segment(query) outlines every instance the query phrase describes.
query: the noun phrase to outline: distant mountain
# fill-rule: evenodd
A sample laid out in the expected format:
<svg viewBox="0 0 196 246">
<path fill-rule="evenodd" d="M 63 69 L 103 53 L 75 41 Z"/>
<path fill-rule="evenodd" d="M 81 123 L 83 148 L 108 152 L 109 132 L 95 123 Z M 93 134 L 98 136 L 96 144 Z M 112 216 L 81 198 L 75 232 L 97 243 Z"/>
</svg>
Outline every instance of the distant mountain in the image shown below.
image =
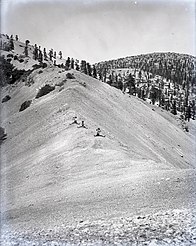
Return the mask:
<svg viewBox="0 0 196 246">
<path fill-rule="evenodd" d="M 169 53 L 157 53 L 145 54 L 136 56 L 132 56 L 96 63 L 96 67 L 101 78 L 105 80 L 105 75 L 116 69 L 136 69 L 140 71 L 144 71 L 146 74 L 148 79 L 157 75 L 161 76 L 178 84 L 182 85 L 184 82 L 187 83 L 189 82 L 191 85 L 196 83 L 195 73 L 196 71 L 196 57 L 190 55 L 184 54 L 173 53 L 167 52 Z"/>
</svg>

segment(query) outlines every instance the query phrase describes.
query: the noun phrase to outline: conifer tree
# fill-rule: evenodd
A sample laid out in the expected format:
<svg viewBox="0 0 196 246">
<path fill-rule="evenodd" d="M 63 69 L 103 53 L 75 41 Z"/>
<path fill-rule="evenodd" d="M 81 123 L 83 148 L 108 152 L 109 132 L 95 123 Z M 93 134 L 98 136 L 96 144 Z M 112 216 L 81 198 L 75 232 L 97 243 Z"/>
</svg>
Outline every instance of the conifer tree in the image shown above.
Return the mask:
<svg viewBox="0 0 196 246">
<path fill-rule="evenodd" d="M 53 55 L 53 49 L 52 49 L 50 50 L 49 51 L 49 57 L 50 61 L 52 61 Z"/>
<path fill-rule="evenodd" d="M 172 104 L 171 111 L 172 114 L 177 115 L 176 102 L 176 100 L 174 100 Z"/>
<path fill-rule="evenodd" d="M 43 55 L 41 50 L 39 48 L 39 53 L 38 58 L 39 62 L 41 62 L 42 64 L 43 60 Z"/>
<path fill-rule="evenodd" d="M 37 44 L 35 44 L 33 53 L 33 57 L 36 61 L 38 58 L 38 49 Z"/>
<path fill-rule="evenodd" d="M 24 49 L 25 58 L 26 57 L 28 57 L 28 46 L 26 45 Z"/>
<path fill-rule="evenodd" d="M 18 41 L 18 35 L 16 35 L 15 38 L 16 41 Z"/>
<path fill-rule="evenodd" d="M 62 51 L 59 51 L 59 58 L 62 59 Z"/>
<path fill-rule="evenodd" d="M 76 70 L 79 71 L 80 69 L 79 64 L 77 63 L 75 63 Z"/>
<path fill-rule="evenodd" d="M 130 73 L 127 79 L 126 83 L 129 89 L 129 94 L 133 95 L 135 92 L 135 88 L 136 90 L 135 85 L 135 80 L 131 73 Z"/>
<path fill-rule="evenodd" d="M 25 43 L 26 46 L 28 46 L 30 42 L 29 40 L 26 40 Z"/>
<path fill-rule="evenodd" d="M 13 39 L 13 35 L 11 35 L 9 43 L 10 49 L 10 50 L 14 50 L 14 44 Z"/>
<path fill-rule="evenodd" d="M 85 60 L 81 60 L 81 63 L 80 68 L 81 72 L 87 74 L 86 60 L 85 62 Z"/>
<path fill-rule="evenodd" d="M 95 78 L 97 78 L 97 73 L 95 65 L 93 65 L 92 77 L 93 76 Z"/>
<path fill-rule="evenodd" d="M 44 60 L 47 60 L 48 57 L 47 56 L 46 48 L 43 49 Z"/>
<path fill-rule="evenodd" d="M 87 75 L 92 76 L 92 69 L 90 64 L 88 62 L 86 65 L 87 73 Z"/>
<path fill-rule="evenodd" d="M 71 58 L 71 69 L 74 69 L 74 60 L 75 59 Z"/>
<path fill-rule="evenodd" d="M 80 69 L 79 62 L 80 61 L 76 59 L 75 62 L 75 68 L 78 72 Z"/>
<path fill-rule="evenodd" d="M 70 63 L 71 61 L 69 56 L 66 61 L 66 69 L 70 69 Z"/>
<path fill-rule="evenodd" d="M 54 57 L 53 55 L 54 59 L 56 59 L 56 50 L 54 53 Z"/>
</svg>

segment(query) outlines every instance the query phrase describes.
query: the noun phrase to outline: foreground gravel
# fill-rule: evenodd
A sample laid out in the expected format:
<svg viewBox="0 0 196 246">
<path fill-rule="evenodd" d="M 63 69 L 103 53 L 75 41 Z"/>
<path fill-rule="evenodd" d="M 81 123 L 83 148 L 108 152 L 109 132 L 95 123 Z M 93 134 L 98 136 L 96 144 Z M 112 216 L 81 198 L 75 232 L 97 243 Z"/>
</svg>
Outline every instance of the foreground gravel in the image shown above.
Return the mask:
<svg viewBox="0 0 196 246">
<path fill-rule="evenodd" d="M 161 245 L 196 245 L 196 212 L 189 210 L 172 210 L 165 212 L 161 212 L 153 214 L 143 215 L 139 215 L 127 218 L 119 218 L 107 220 L 87 221 L 79 221 L 74 225 L 70 226 L 63 224 L 61 226 L 44 229 L 39 229 L 33 228 L 29 229 L 24 232 L 14 231 L 11 232 L 4 229 L 1 239 L 1 245 L 5 246 L 12 245 L 17 246 L 21 245 L 47 246 L 64 245 L 68 246 L 77 245 L 99 246 L 104 245 L 148 245 L 152 246 Z"/>
</svg>

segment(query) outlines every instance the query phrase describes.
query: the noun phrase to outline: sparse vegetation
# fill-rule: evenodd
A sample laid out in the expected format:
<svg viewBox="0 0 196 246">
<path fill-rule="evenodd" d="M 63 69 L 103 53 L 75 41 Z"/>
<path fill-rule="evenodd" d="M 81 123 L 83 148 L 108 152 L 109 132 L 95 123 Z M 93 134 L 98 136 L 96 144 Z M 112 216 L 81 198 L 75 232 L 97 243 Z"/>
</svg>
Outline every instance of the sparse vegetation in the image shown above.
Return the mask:
<svg viewBox="0 0 196 246">
<path fill-rule="evenodd" d="M 42 68 L 46 68 L 47 67 L 47 63 L 42 63 Z"/>
<path fill-rule="evenodd" d="M 9 54 L 8 53 L 7 58 L 9 57 L 13 58 L 15 56 L 13 54 Z"/>
<path fill-rule="evenodd" d="M 7 58 L 7 62 L 8 60 L 9 64 L 12 60 L 12 58 Z"/>
<path fill-rule="evenodd" d="M 41 88 L 38 92 L 36 96 L 36 98 L 42 97 L 43 96 L 49 93 L 55 89 L 55 86 L 51 86 L 47 84 Z"/>
<path fill-rule="evenodd" d="M 2 99 L 2 103 L 9 101 L 11 98 L 9 95 L 7 95 Z"/>
<path fill-rule="evenodd" d="M 42 65 L 38 64 L 34 64 L 32 67 L 35 69 L 33 70 L 37 69 L 42 68 Z"/>
<path fill-rule="evenodd" d="M 23 103 L 22 104 L 19 110 L 19 112 L 23 111 L 29 107 L 30 107 L 30 106 L 32 102 L 32 100 L 28 100 Z"/>
<path fill-rule="evenodd" d="M 66 76 L 67 79 L 75 79 L 74 75 L 70 73 L 67 73 Z"/>
</svg>

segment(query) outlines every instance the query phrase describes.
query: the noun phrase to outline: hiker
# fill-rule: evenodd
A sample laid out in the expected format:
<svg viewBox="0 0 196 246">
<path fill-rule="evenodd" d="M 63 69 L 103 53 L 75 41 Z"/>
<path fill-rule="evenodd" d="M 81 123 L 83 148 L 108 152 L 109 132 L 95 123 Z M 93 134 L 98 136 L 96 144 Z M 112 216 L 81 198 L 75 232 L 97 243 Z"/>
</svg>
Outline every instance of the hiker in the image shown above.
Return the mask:
<svg viewBox="0 0 196 246">
<path fill-rule="evenodd" d="M 84 121 L 82 121 L 81 126 L 78 126 L 78 128 L 86 128 L 86 129 L 88 128 L 84 125 Z"/>
<path fill-rule="evenodd" d="M 73 122 L 69 125 L 75 124 L 79 124 L 77 121 L 77 117 L 75 117 L 77 116 L 73 117 Z"/>
<path fill-rule="evenodd" d="M 7 138 L 7 133 L 6 133 L 4 128 L 2 127 L 0 127 L 0 143 L 4 140 L 8 139 Z"/>
<path fill-rule="evenodd" d="M 102 137 L 106 137 L 103 135 L 99 133 L 101 133 L 101 129 L 99 128 L 97 128 L 96 131 L 97 132 L 95 136 L 94 134 L 94 137 L 98 137 L 98 136 Z"/>
</svg>

